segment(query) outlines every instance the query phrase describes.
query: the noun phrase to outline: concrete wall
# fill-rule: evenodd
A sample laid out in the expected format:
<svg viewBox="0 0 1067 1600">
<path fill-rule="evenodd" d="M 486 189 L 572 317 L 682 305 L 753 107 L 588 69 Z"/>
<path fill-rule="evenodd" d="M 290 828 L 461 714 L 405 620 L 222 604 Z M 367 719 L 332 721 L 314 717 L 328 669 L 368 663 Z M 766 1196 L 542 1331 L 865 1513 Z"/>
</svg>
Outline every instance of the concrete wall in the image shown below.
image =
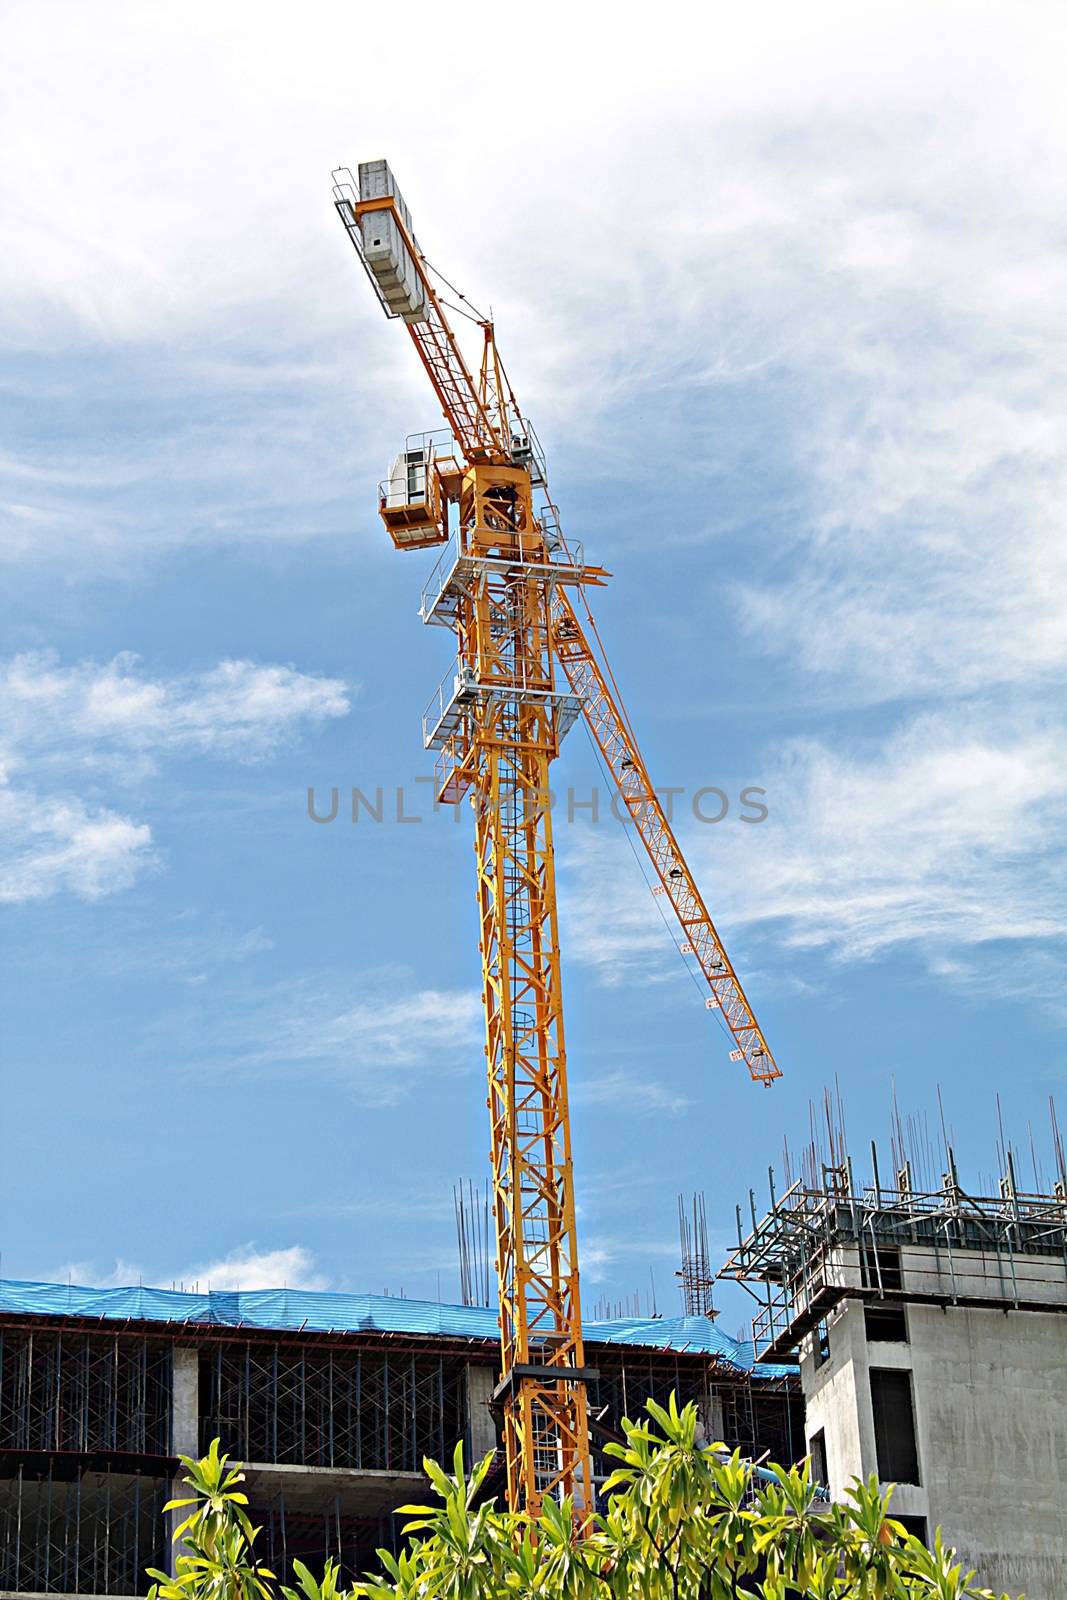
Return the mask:
<svg viewBox="0 0 1067 1600">
<path fill-rule="evenodd" d="M 921 1485 L 898 1487 L 892 1505 L 898 1513 L 925 1516 L 931 1533 L 938 1524 L 985 1584 L 997 1591 L 1025 1592 L 1029 1600 L 1060 1600 L 1067 1588 L 1067 1315 L 1045 1312 L 908 1305 L 909 1342 L 867 1342 L 861 1301 L 846 1301 L 829 1323 L 830 1359 L 818 1366 L 810 1339 L 802 1353 L 801 1372 L 806 1401 L 808 1441 L 824 1430 L 831 1492 L 839 1498 L 853 1477 L 866 1477 L 877 1468 L 869 1373 L 871 1366 L 911 1370 Z"/>
<path fill-rule="evenodd" d="M 1030 1600 L 1053 1600 L 1067 1589 L 1067 1389 L 1063 1383 L 1067 1361 L 1067 1318 L 1061 1314 L 915 1306 L 908 1311 L 920 1455 L 930 1496 L 932 1520 L 940 1523 L 990 1587 L 1026 1593 Z"/>
<path fill-rule="evenodd" d="M 496 1381 L 496 1368 L 468 1363 L 466 1367 L 468 1422 L 470 1444 L 468 1465 L 478 1462 L 484 1455 L 497 1448 L 497 1430 L 495 1420 L 489 1408 Z"/>
<path fill-rule="evenodd" d="M 875 1444 L 862 1303 L 846 1300 L 828 1319 L 830 1355 L 821 1365 L 817 1363 L 814 1338 L 807 1339 L 801 1354 L 801 1376 L 806 1409 L 805 1426 L 808 1445 L 820 1431 L 824 1433 L 829 1487 L 834 1498 L 839 1500 L 854 1479 L 867 1477 L 875 1468 Z"/>
<path fill-rule="evenodd" d="M 901 1252 L 902 1281 L 905 1292 L 969 1299 L 986 1299 L 1044 1304 L 1059 1307 L 1067 1306 L 1067 1264 L 1054 1257 L 1012 1257 L 995 1251 L 918 1249 L 905 1246 Z"/>
<path fill-rule="evenodd" d="M 199 1457 L 199 1353 L 196 1348 L 177 1345 L 172 1348 L 171 1452 L 175 1455 Z"/>
<path fill-rule="evenodd" d="M 1067 1262 L 1054 1256 L 1011 1256 L 1006 1252 L 941 1248 L 904 1244 L 899 1251 L 904 1293 L 963 1300 L 976 1299 L 1067 1307 Z M 794 1285 L 795 1310 L 801 1310 L 827 1284 L 847 1290 L 863 1288 L 866 1284 L 858 1247 L 839 1246 L 817 1261 L 807 1279 Z"/>
</svg>

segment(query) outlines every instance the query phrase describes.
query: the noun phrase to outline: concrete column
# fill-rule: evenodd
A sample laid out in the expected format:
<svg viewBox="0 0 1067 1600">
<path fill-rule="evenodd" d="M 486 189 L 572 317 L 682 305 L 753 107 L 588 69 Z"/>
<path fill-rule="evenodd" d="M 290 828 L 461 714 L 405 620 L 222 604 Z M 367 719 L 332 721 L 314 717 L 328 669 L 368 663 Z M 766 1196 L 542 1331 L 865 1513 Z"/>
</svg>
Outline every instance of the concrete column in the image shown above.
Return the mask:
<svg viewBox="0 0 1067 1600">
<path fill-rule="evenodd" d="M 858 1300 L 846 1300 L 829 1319 L 829 1357 L 817 1364 L 813 1338 L 807 1342 L 801 1356 L 801 1379 L 805 1400 L 807 1447 L 821 1430 L 824 1436 L 830 1493 L 839 1500 L 854 1478 L 865 1480 L 877 1467 L 869 1371 L 869 1349 L 866 1338 L 863 1303 Z"/>
<path fill-rule="evenodd" d="M 194 1347 L 174 1346 L 172 1350 L 171 1452 L 175 1456 L 199 1457 L 199 1351 Z M 166 1566 L 171 1575 L 175 1575 L 175 1561 L 180 1548 L 172 1543 L 173 1530 L 186 1518 L 188 1508 L 170 1512 L 167 1517 L 169 1549 Z M 190 1492 L 180 1472 L 172 1481 L 170 1499 L 185 1498 Z"/>
<path fill-rule="evenodd" d="M 466 1391 L 471 1460 L 468 1467 L 497 1446 L 496 1420 L 488 1407 L 495 1384 L 495 1368 L 474 1364 L 466 1364 Z"/>
<path fill-rule="evenodd" d="M 698 1441 L 707 1446 L 720 1442 L 725 1442 L 725 1428 L 723 1404 L 718 1392 L 710 1391 L 701 1397 L 698 1403 L 699 1420 L 697 1433 Z M 730 1441 L 731 1445 L 737 1441 Z"/>
<path fill-rule="evenodd" d="M 173 1351 L 173 1368 L 171 1422 L 171 1454 L 199 1457 L 199 1351 L 194 1347 L 174 1346 Z"/>
</svg>

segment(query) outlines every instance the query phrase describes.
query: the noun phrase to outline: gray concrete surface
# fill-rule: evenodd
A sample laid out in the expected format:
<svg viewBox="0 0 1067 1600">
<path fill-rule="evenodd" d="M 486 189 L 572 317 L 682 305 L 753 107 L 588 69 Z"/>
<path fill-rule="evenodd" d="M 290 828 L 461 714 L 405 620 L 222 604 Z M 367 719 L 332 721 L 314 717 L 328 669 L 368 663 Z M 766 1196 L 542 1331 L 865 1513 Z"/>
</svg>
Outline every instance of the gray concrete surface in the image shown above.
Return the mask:
<svg viewBox="0 0 1067 1600">
<path fill-rule="evenodd" d="M 897 1487 L 892 1506 L 898 1513 L 925 1516 L 930 1532 L 937 1524 L 986 1586 L 1014 1594 L 1024 1591 L 1029 1600 L 1061 1600 L 1067 1589 L 1067 1316 L 1060 1312 L 910 1304 L 907 1309 L 909 1342 L 867 1341 L 862 1302 L 849 1299 L 828 1319 L 830 1358 L 817 1365 L 812 1340 L 806 1340 L 801 1363 L 808 1442 L 823 1430 L 831 1492 L 838 1499 L 853 1479 L 877 1471 L 870 1368 L 906 1368 L 912 1375 L 920 1485 Z"/>
</svg>

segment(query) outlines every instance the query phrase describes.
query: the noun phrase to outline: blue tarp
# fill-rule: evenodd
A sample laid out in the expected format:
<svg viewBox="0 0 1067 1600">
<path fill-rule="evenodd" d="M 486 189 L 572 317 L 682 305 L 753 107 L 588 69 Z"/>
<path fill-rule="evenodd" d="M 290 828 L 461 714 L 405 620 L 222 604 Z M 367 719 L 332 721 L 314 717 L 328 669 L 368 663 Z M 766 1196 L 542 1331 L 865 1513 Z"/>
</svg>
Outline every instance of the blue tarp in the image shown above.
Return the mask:
<svg viewBox="0 0 1067 1600">
<path fill-rule="evenodd" d="M 396 1297 L 282 1289 L 194 1293 L 137 1286 L 99 1289 L 74 1285 L 0 1280 L 0 1314 L 79 1317 L 286 1331 L 341 1332 L 377 1332 L 495 1340 L 498 1336 L 496 1310 L 449 1305 Z M 754 1378 L 776 1378 L 796 1371 L 793 1367 L 756 1365 L 752 1343 L 733 1339 L 707 1317 L 693 1317 L 586 1321 L 584 1335 L 591 1344 L 615 1344 L 710 1355 L 739 1371 L 751 1372 Z"/>
</svg>

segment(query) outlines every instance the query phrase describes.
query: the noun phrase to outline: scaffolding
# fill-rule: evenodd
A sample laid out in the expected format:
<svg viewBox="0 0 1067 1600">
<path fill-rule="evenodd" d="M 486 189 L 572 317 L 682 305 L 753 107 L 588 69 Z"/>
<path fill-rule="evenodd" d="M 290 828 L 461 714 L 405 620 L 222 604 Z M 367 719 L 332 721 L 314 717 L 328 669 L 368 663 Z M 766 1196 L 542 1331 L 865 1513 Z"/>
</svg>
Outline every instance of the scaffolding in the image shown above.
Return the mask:
<svg viewBox="0 0 1067 1600">
<path fill-rule="evenodd" d="M 281 1584 L 296 1585 L 299 1580 L 293 1562 L 300 1561 L 314 1573 L 320 1572 L 329 1557 L 338 1562 L 342 1587 L 350 1587 L 369 1571 L 377 1570 L 376 1552 L 384 1547 L 394 1553 L 400 1547 L 404 1518 L 385 1513 L 373 1517 L 355 1516 L 342 1510 L 338 1495 L 332 1501 L 312 1510 L 287 1507 L 283 1496 L 277 1503 L 263 1505 L 253 1502 L 249 1507 L 250 1520 L 260 1531 L 255 1548 L 257 1559 L 275 1574 Z"/>
<path fill-rule="evenodd" d="M 351 1349 L 249 1341 L 203 1349 L 200 1356 L 201 1446 L 205 1451 L 216 1436 L 230 1454 L 240 1460 L 363 1470 L 420 1472 L 424 1456 L 448 1460 L 457 1441 L 469 1436 L 464 1361 L 403 1351 Z"/>
<path fill-rule="evenodd" d="M 420 1472 L 424 1456 L 448 1461 L 458 1440 L 470 1440 L 465 1363 L 454 1356 L 330 1348 L 245 1341 L 205 1348 L 200 1355 L 201 1445 L 204 1450 L 216 1436 L 233 1456 L 244 1461 L 397 1472 Z M 727 1441 L 748 1453 L 773 1449 L 792 1461 L 804 1447 L 790 1420 L 792 1379 L 761 1380 L 757 1396 L 747 1373 L 734 1373 L 712 1357 L 669 1350 L 598 1346 L 591 1395 L 604 1439 L 620 1436 L 622 1418 L 639 1414 L 647 1397 L 666 1404 L 673 1391 L 681 1402 L 702 1401 L 713 1392 L 726 1396 L 722 1415 L 729 1420 Z"/>
<path fill-rule="evenodd" d="M 27 1455 L 17 1459 L 5 1451 L 0 1459 L 0 1590 L 75 1594 L 144 1595 L 146 1566 L 165 1567 L 169 1542 L 162 1509 L 170 1494 L 170 1476 L 113 1471 L 96 1461 Z"/>
<path fill-rule="evenodd" d="M 722 1441 L 748 1458 L 791 1464 L 804 1456 L 803 1412 L 794 1375 L 764 1379 L 755 1387 L 747 1374 L 734 1374 L 712 1358 L 687 1356 L 684 1352 L 620 1350 L 598 1346 L 594 1351 L 598 1376 L 589 1398 L 593 1431 L 594 1469 L 598 1479 L 613 1470 L 614 1461 L 603 1453 L 606 1442 L 621 1439 L 623 1418 L 640 1419 L 647 1398 L 666 1406 L 673 1392 L 680 1405 L 695 1401 L 703 1416 L 708 1442 L 721 1442 L 710 1435 L 721 1431 Z M 717 1406 L 722 1424 L 711 1424 Z"/>
<path fill-rule="evenodd" d="M 468 1336 L 348 1328 L 339 1334 L 300 1328 L 269 1333 L 185 1320 L 154 1332 L 132 1321 L 113 1327 L 0 1316 L 0 1592 L 143 1595 L 146 1566 L 167 1567 L 170 1541 L 162 1509 L 180 1469 L 174 1454 L 176 1425 L 185 1441 L 194 1413 L 201 1449 L 218 1437 L 233 1459 L 247 1463 L 252 1520 L 263 1528 L 256 1552 L 274 1571 L 290 1576 L 297 1558 L 316 1570 L 329 1554 L 339 1561 L 348 1582 L 373 1565 L 377 1547 L 397 1548 L 402 1521 L 390 1513 L 398 1499 L 408 1500 L 425 1455 L 447 1462 L 461 1439 L 471 1452 L 470 1398 L 488 1393 L 495 1370 L 494 1347 L 478 1321 Z M 697 1402 L 708 1432 L 757 1459 L 796 1460 L 804 1451 L 795 1374 L 750 1373 L 748 1352 L 702 1320 L 699 1327 L 653 1317 L 636 1327 L 619 1326 L 619 1342 L 591 1340 L 590 1394 L 598 1477 L 613 1469 L 602 1447 L 620 1436 L 624 1417 L 641 1417 L 646 1398 Z M 174 1418 L 176 1351 L 196 1350 L 194 1394 L 183 1382 Z M 504 1495 L 503 1456 L 498 1450 L 484 1493 Z M 288 1467 L 329 1469 L 318 1474 L 286 1471 Z"/>
<path fill-rule="evenodd" d="M 110 1452 L 167 1458 L 171 1453 L 170 1428 L 172 1373 L 171 1345 L 162 1340 L 82 1332 L 14 1330 L 0 1326 L 0 1451 Z"/>
<path fill-rule="evenodd" d="M 1061 1179 L 1047 1195 L 1019 1190 L 1012 1150 L 1007 1150 L 996 1195 L 971 1195 L 961 1187 L 952 1147 L 946 1148 L 947 1170 L 938 1189 L 916 1189 L 907 1159 L 890 1186 L 880 1180 L 876 1148 L 872 1145 L 873 1183 L 856 1185 L 851 1160 L 822 1167 L 821 1183 L 799 1178 L 778 1200 L 771 1175 L 771 1209 L 759 1220 L 751 1194 L 752 1228 L 744 1236 L 738 1207 L 738 1243 L 719 1275 L 752 1286 L 761 1306 L 752 1323 L 758 1361 L 781 1361 L 847 1296 L 887 1304 L 910 1302 L 990 1306 L 998 1309 L 1067 1311 L 1067 1184 Z"/>
</svg>

